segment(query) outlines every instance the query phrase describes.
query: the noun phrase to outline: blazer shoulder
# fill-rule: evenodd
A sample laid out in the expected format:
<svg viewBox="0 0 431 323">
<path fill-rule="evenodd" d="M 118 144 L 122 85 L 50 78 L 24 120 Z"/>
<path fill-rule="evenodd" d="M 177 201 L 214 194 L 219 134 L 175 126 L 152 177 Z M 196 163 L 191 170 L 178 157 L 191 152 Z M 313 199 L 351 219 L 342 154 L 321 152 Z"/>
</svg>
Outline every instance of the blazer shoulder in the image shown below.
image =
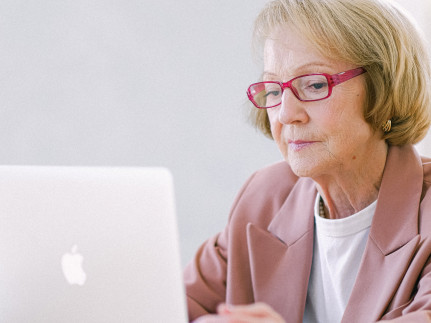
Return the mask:
<svg viewBox="0 0 431 323">
<path fill-rule="evenodd" d="M 420 208 L 420 217 L 419 221 L 420 231 L 421 235 L 431 237 L 431 158 L 421 157 L 423 170 L 423 184 L 421 197 Z"/>
<path fill-rule="evenodd" d="M 421 157 L 423 169 L 424 175 L 424 182 L 431 184 L 431 158 L 425 157 Z"/>
<path fill-rule="evenodd" d="M 425 157 L 421 157 L 422 166 L 423 170 L 423 184 L 421 201 L 423 201 L 425 197 L 431 198 L 431 189 L 430 191 L 431 183 L 431 158 Z"/>
<path fill-rule="evenodd" d="M 269 165 L 255 172 L 253 176 L 254 184 L 263 185 L 268 186 L 274 188 L 282 188 L 290 185 L 295 183 L 299 179 L 292 171 L 288 163 L 284 161 L 281 161 L 276 163 Z"/>
<path fill-rule="evenodd" d="M 230 220 L 237 224 L 241 223 L 245 224 L 249 222 L 261 222 L 268 223 L 281 207 L 297 182 L 298 178 L 292 171 L 287 162 L 283 161 L 267 166 L 255 172 L 246 182 L 238 194 L 232 207 L 230 216 Z"/>
<path fill-rule="evenodd" d="M 298 180 L 298 178 L 292 171 L 287 162 L 281 161 L 265 167 L 257 171 L 249 178 L 241 191 L 242 197 L 247 199 L 247 200 L 259 198 L 265 199 L 272 199 L 280 197 L 284 200 L 284 199 Z"/>
</svg>

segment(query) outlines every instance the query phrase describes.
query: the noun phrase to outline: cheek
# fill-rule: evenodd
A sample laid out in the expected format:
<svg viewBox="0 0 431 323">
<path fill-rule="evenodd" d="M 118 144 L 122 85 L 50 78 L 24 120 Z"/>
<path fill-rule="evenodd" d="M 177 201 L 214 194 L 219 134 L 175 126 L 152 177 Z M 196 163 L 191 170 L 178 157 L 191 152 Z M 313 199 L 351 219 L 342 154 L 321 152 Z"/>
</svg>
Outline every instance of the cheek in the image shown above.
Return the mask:
<svg viewBox="0 0 431 323">
<path fill-rule="evenodd" d="M 349 137 L 354 137 L 357 131 L 361 131 L 364 126 L 367 126 L 363 114 L 363 105 L 361 100 L 344 100 L 340 101 L 335 99 L 328 102 L 327 106 L 325 106 L 322 113 L 318 117 L 319 122 L 318 126 L 323 132 L 327 133 L 336 138 Z M 352 95 L 345 94 L 346 98 Z"/>
<path fill-rule="evenodd" d="M 281 153 L 284 157 L 285 159 L 287 156 L 287 146 L 283 138 L 282 131 L 283 133 L 283 124 L 281 124 L 278 120 L 278 113 L 279 113 L 277 108 L 272 108 L 274 109 L 267 110 L 269 120 L 271 128 L 271 132 L 274 140 L 278 147 Z"/>
<path fill-rule="evenodd" d="M 267 113 L 270 124 L 271 130 L 272 135 L 275 141 L 278 143 L 279 140 L 281 135 L 282 125 L 278 120 L 278 115 L 277 108 L 274 108 L 267 110 Z"/>
<path fill-rule="evenodd" d="M 369 140 L 373 135 L 371 127 L 360 114 L 344 112 L 344 115 L 330 115 L 324 126 L 324 132 L 328 144 L 328 148 L 334 156 L 344 156 L 343 158 L 353 159 L 358 151 L 365 149 Z"/>
</svg>

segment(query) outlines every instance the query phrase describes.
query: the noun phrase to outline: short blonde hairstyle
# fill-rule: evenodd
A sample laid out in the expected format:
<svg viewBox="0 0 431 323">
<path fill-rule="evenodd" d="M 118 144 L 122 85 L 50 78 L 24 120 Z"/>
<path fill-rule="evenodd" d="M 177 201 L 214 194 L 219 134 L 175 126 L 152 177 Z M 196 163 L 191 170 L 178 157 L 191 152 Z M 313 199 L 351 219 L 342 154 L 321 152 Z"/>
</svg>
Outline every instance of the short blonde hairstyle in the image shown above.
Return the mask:
<svg viewBox="0 0 431 323">
<path fill-rule="evenodd" d="M 425 137 L 431 122 L 430 106 L 431 102 L 431 81 L 430 62 L 424 37 L 411 18 L 399 7 L 387 0 L 276 0 L 269 3 L 256 18 L 253 36 L 254 43 L 262 46 L 264 42 L 278 26 L 292 25 L 325 56 L 363 67 L 368 71 L 365 75 L 367 96 L 364 112 L 365 119 L 373 129 L 381 131 L 383 124 L 390 119 L 393 128 L 382 136 L 391 145 L 415 144 Z M 266 110 L 252 109 L 251 119 L 255 126 L 265 134 L 272 138 L 269 121 Z"/>
</svg>

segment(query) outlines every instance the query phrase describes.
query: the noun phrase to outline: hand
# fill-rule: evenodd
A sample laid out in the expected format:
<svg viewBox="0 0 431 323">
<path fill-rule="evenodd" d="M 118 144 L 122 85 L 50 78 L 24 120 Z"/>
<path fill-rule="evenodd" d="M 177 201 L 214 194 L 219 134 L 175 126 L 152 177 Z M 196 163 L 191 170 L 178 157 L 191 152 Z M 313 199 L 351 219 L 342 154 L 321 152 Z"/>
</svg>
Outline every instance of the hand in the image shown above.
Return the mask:
<svg viewBox="0 0 431 323">
<path fill-rule="evenodd" d="M 269 306 L 263 303 L 255 303 L 248 305 L 238 305 L 238 306 L 222 304 L 217 308 L 217 314 L 208 315 L 202 316 L 192 323 L 285 323 L 284 319 Z"/>
</svg>

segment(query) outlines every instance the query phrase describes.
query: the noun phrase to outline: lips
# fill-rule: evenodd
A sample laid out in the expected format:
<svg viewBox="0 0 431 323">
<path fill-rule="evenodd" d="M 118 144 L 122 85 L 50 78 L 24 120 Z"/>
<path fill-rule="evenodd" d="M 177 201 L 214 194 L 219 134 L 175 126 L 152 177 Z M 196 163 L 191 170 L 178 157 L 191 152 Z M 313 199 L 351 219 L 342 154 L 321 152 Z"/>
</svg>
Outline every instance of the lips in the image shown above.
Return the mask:
<svg viewBox="0 0 431 323">
<path fill-rule="evenodd" d="M 307 148 L 316 142 L 317 141 L 313 141 L 295 140 L 289 140 L 288 142 L 289 148 L 293 150 L 294 151 L 299 151 L 303 149 Z"/>
</svg>

